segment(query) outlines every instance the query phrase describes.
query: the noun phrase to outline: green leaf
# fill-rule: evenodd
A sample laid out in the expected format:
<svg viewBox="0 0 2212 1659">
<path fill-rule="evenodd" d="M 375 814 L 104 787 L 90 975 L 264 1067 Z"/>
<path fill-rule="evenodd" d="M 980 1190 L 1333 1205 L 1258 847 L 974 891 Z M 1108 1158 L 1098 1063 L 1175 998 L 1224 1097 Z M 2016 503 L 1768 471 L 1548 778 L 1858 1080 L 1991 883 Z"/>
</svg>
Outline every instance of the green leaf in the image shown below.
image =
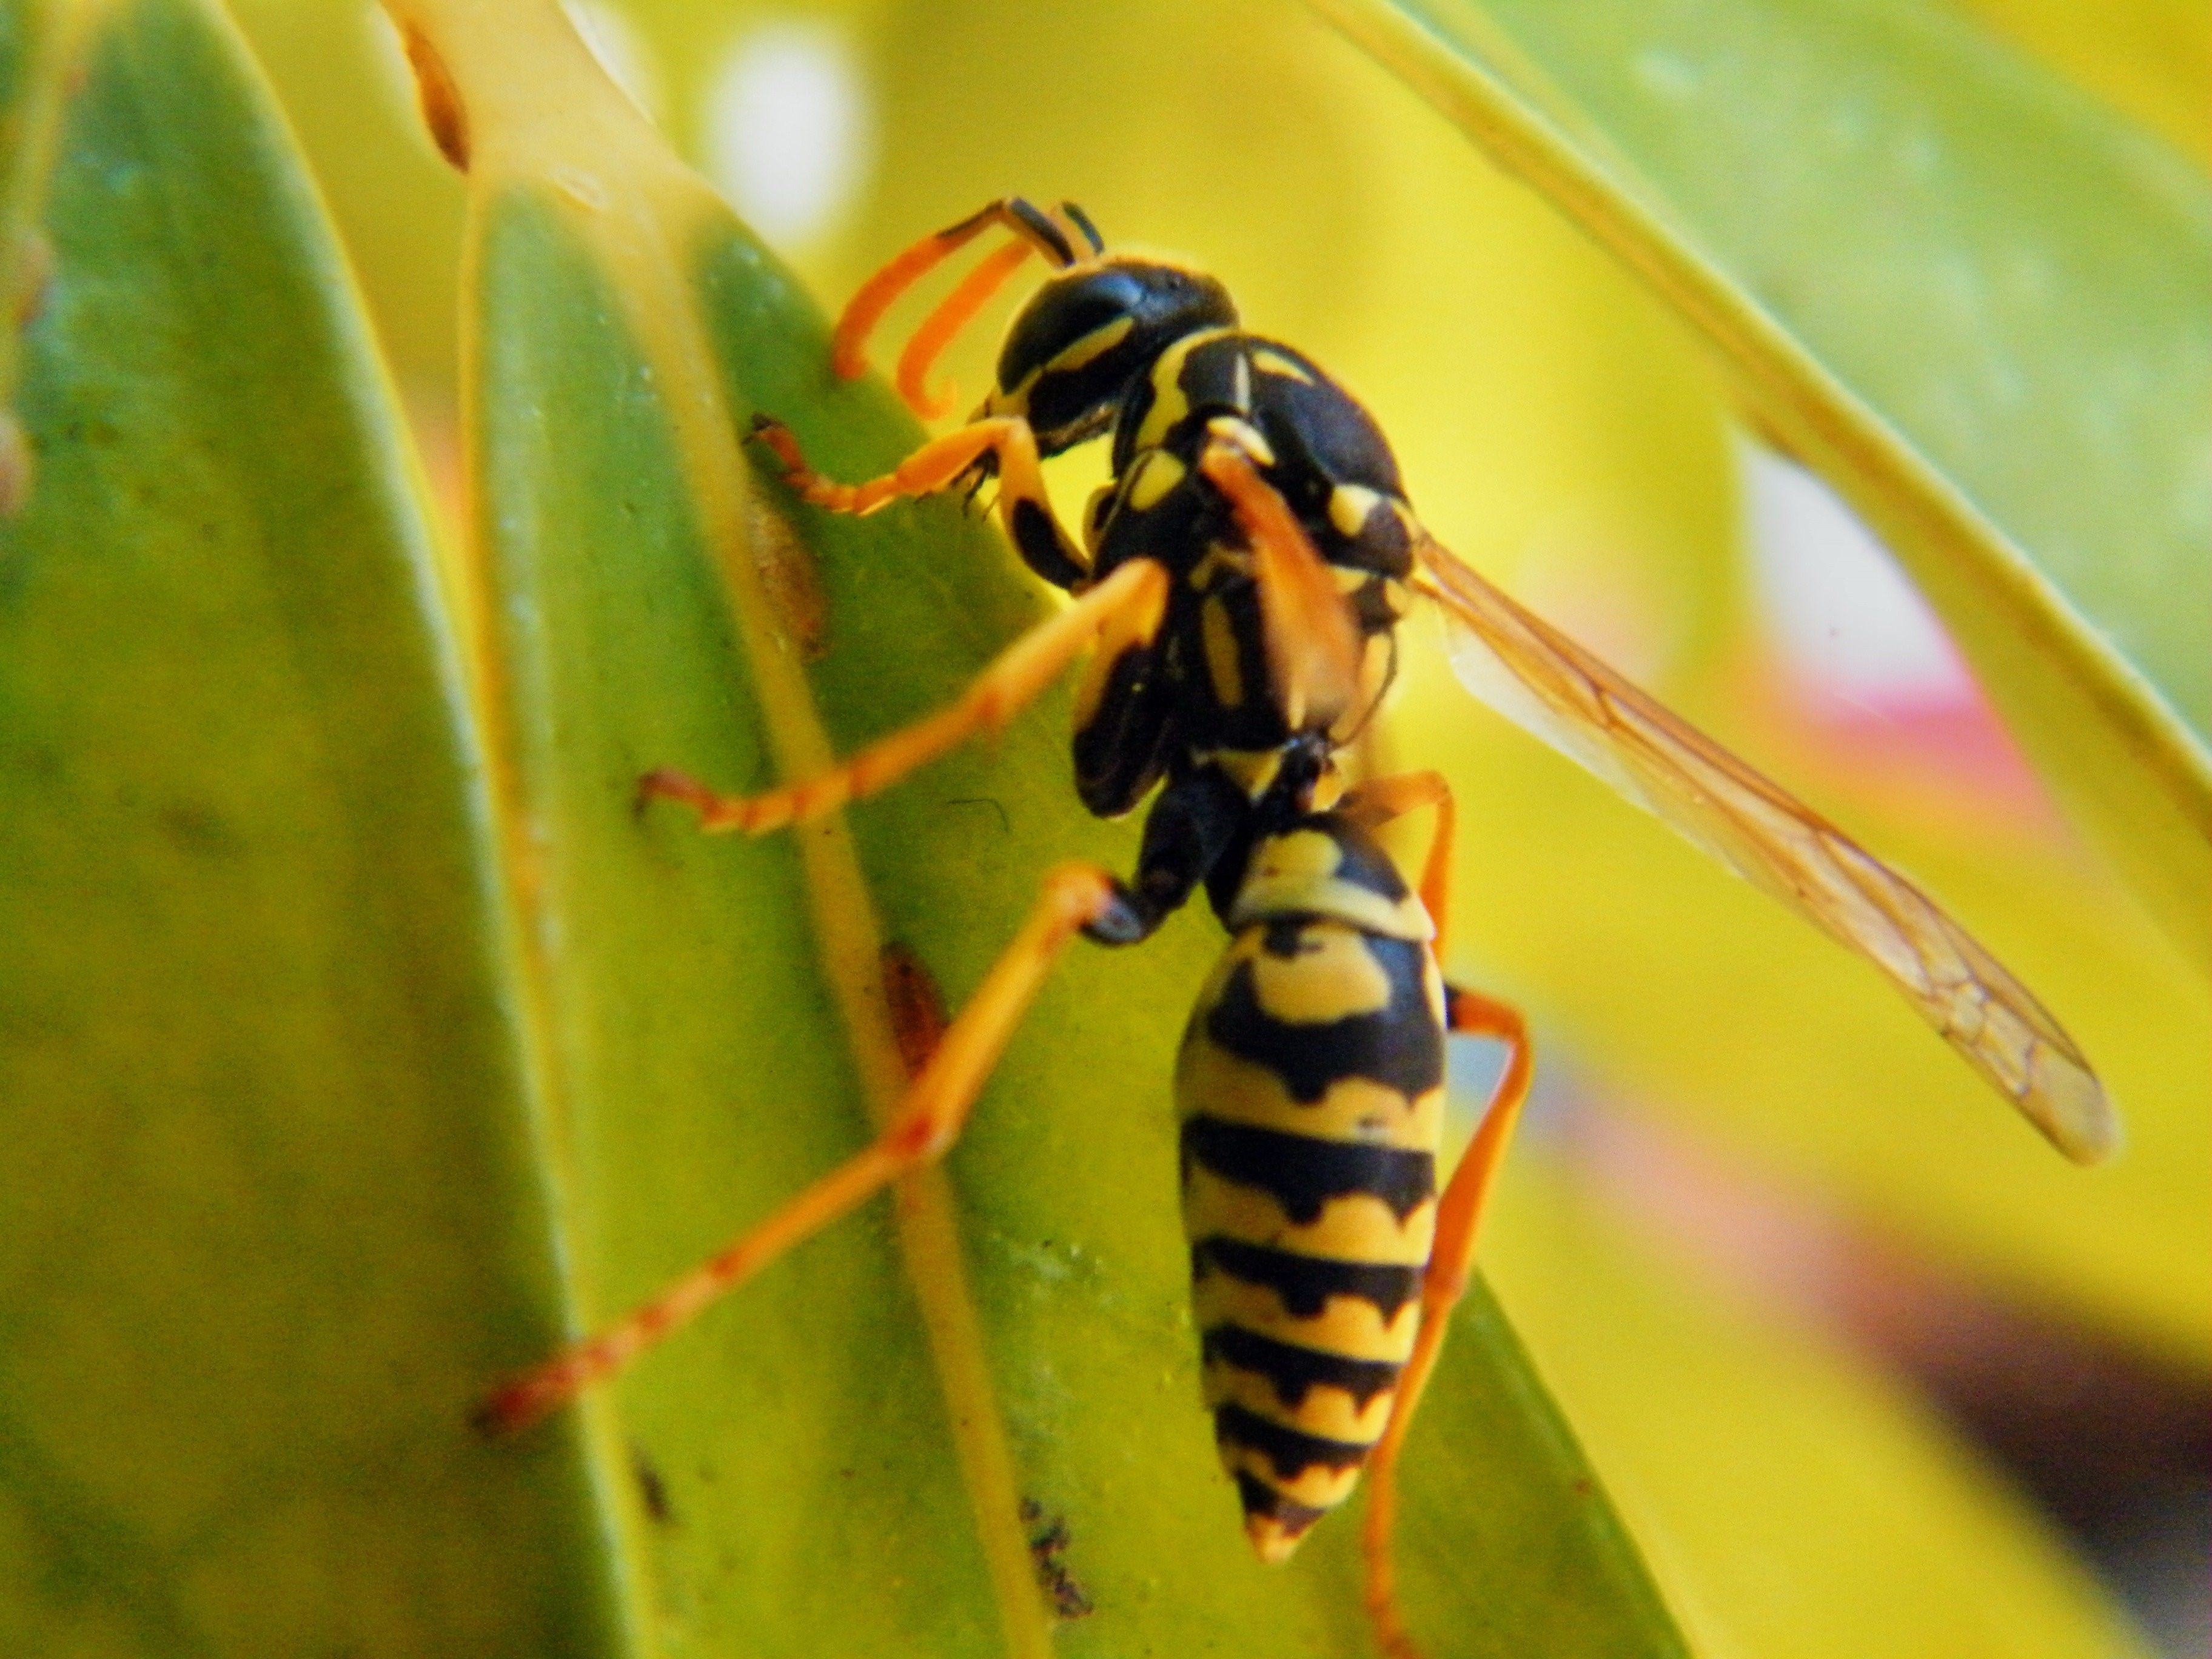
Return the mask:
<svg viewBox="0 0 2212 1659">
<path fill-rule="evenodd" d="M 476 1443 L 461 1410 L 551 1285 L 541 1175 L 528 1161 L 504 934 L 489 887 L 477 775 L 422 525 L 349 284 L 283 128 L 228 26 L 191 0 L 134 0 L 92 15 L 82 75 L 67 96 L 46 220 L 54 271 L 26 342 L 19 408 L 38 458 L 27 507 L 0 528 L 0 1649 L 13 1654 L 441 1653 L 581 1656 L 615 1646 L 620 1618 L 586 1466 L 559 1447 L 517 1459 Z"/>
<path fill-rule="evenodd" d="M 756 489 L 735 436 L 750 410 L 773 410 L 833 476 L 880 471 L 920 437 L 877 386 L 832 383 L 819 313 L 608 91 L 550 12 L 518 9 L 491 25 L 442 3 L 409 13 L 455 76 L 468 117 L 474 220 L 468 306 L 476 678 L 490 693 L 491 768 L 532 948 L 526 989 L 549 1084 L 543 1134 L 585 1324 L 611 1318 L 859 1146 L 899 1090 L 882 990 L 881 950 L 892 944 L 957 1006 L 1012 934 L 1052 862 L 1079 856 L 1128 867 L 1134 830 L 1087 820 L 1069 789 L 1064 691 L 1006 732 L 822 826 L 755 842 L 703 839 L 684 813 L 631 809 L 637 775 L 674 763 L 728 789 L 758 788 L 939 704 L 1042 607 L 1001 543 L 943 500 L 844 521 Z M 1068 1528 L 1061 1565 L 1097 1610 L 1059 1632 L 1059 1652 L 1365 1652 L 1353 1518 L 1329 1522 L 1287 1571 L 1250 1556 L 1200 1408 L 1176 1203 L 1170 1069 L 1178 1030 L 1221 936 L 1193 915 L 1136 955 L 1073 951 L 1000 1068 L 948 1170 L 811 1240 L 593 1399 L 580 1419 L 592 1451 L 626 1491 L 619 1536 L 643 1624 L 678 1650 L 1043 1652 L 1049 1638 L 1018 1512 L 1028 1500 Z M 1682 1651 L 1641 1565 L 1493 1307 L 1472 1298 L 1414 1439 L 1403 1552 L 1409 1617 L 1437 1656 L 1548 1650 L 1632 1655 Z M 506 1361 L 539 1359 L 560 1335 L 550 1318 Z M 512 1449 L 518 1458 L 578 1431 L 568 1419 Z"/>
<path fill-rule="evenodd" d="M 1488 1255 L 1500 1296 L 1519 1310 L 1528 1341 L 1583 1431 L 1593 1460 L 1619 1492 L 1699 1653 L 1855 1659 L 1869 1655 L 1942 1654 L 1948 1659 L 2113 1659 L 2145 1654 L 2145 1645 L 2081 1562 L 2070 1557 L 2021 1494 L 1993 1475 L 1917 1395 L 1832 1340 L 1797 1326 L 1778 1310 L 1702 1281 L 1681 1239 L 1631 1221 L 1639 1197 L 1680 1176 L 1662 1137 L 1626 1136 L 1599 1120 L 1585 1143 L 1532 1147 L 1504 1176 Z M 1753 1280 L 1790 1256 L 1786 1226 L 1743 1271 Z M 1642 1166 L 1607 1168 L 1626 1151 Z"/>
<path fill-rule="evenodd" d="M 2030 749 L 2104 839 L 2154 912 L 2204 961 L 2212 961 L 2212 664 L 2204 618 L 2212 613 L 2212 478 L 2203 464 L 2212 427 L 2212 193 L 2200 173 L 1956 18 L 1901 0 L 1655 7 L 1619 0 L 1564 9 L 1503 0 L 1319 0 L 1321 9 L 1647 280 L 1706 336 L 1763 423 L 1842 489 L 1901 554 Z"/>
</svg>

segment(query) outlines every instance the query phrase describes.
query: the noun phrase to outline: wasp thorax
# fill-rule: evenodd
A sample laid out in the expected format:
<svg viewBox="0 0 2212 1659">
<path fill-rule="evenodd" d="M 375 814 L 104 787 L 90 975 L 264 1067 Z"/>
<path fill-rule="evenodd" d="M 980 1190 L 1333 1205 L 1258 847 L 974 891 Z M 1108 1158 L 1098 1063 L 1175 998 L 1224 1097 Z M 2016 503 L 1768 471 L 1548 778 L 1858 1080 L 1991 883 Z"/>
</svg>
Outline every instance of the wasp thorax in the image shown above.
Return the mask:
<svg viewBox="0 0 2212 1659">
<path fill-rule="evenodd" d="M 984 413 L 1027 416 L 1043 455 L 1055 454 L 1105 430 L 1125 390 L 1174 342 L 1201 330 L 1233 325 L 1237 315 L 1224 286 L 1210 276 L 1166 262 L 1114 256 L 1074 267 L 1048 280 L 1015 318 L 1001 349 L 995 386 Z"/>
</svg>

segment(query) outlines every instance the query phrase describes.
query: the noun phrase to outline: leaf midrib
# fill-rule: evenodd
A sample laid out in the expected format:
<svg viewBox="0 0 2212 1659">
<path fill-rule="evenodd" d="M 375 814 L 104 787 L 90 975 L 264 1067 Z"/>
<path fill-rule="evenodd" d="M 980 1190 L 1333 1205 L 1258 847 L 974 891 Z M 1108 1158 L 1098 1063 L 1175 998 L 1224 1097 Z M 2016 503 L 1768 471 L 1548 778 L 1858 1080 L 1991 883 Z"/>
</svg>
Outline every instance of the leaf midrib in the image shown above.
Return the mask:
<svg viewBox="0 0 2212 1659">
<path fill-rule="evenodd" d="M 696 528 L 719 568 L 780 776 L 794 779 L 825 769 L 836 757 L 798 653 L 785 649 L 750 548 L 749 489 L 738 436 L 696 294 L 684 278 L 683 250 L 727 214 L 717 198 L 679 163 L 601 74 L 565 21 L 548 4 L 506 9 L 489 18 L 462 0 L 392 0 L 392 5 L 438 50 L 467 101 L 471 147 L 470 291 L 484 220 L 501 190 L 516 182 L 553 198 L 623 297 L 630 337 L 650 368 L 696 511 Z M 964 1262 L 949 1182 L 933 1167 L 902 1182 L 893 1207 L 901 1250 L 925 1326 L 1006 1650 L 1014 1659 L 1049 1659 L 1053 1638 L 1019 1524 L 1018 1485 Z M 884 937 L 872 892 L 842 814 L 833 814 L 799 832 L 800 858 L 822 969 L 841 1013 L 855 1072 L 875 1124 L 890 1121 L 905 1091 L 905 1073 L 878 969 Z M 533 1071 L 549 1117 L 562 1116 L 549 1011 L 550 975 L 533 919 L 542 902 L 526 826 L 519 821 L 516 746 L 500 690 L 506 677 L 479 629 L 475 678 L 504 860 L 522 936 L 517 940 Z M 473 309 L 464 308 L 464 367 L 472 371 L 477 350 Z M 471 503 L 470 560 L 483 566 L 482 503 Z M 594 1427 L 595 1463 L 606 1464 L 606 1435 Z"/>
</svg>

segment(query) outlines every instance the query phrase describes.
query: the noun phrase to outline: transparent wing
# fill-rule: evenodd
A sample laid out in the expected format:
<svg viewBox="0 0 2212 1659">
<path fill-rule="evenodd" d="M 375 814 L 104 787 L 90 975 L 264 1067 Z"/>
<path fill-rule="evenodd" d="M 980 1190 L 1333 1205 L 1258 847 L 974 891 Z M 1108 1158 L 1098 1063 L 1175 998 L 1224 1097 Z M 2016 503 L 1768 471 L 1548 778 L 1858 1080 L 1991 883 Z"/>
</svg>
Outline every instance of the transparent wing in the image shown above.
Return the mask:
<svg viewBox="0 0 2212 1659">
<path fill-rule="evenodd" d="M 2118 1142 L 2118 1123 L 2086 1060 L 2055 1020 L 2006 969 L 1914 885 L 1865 852 L 1832 825 L 1664 708 L 1425 536 L 1417 556 L 1431 580 L 1419 585 L 1443 606 L 1451 624 L 1453 669 L 1468 690 L 1661 817 L 1701 848 L 1878 965 L 1936 1030 L 2069 1158 L 2085 1164 L 2106 1156 Z"/>
</svg>

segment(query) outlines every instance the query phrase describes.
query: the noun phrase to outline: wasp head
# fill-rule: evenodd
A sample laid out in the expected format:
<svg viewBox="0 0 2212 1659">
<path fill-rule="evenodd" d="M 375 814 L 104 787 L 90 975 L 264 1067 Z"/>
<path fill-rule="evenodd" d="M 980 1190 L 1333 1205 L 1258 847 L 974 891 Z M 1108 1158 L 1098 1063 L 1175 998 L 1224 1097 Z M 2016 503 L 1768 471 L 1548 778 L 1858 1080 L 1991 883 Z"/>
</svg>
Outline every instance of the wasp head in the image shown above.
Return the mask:
<svg viewBox="0 0 2212 1659">
<path fill-rule="evenodd" d="M 994 391 L 978 412 L 981 416 L 1020 415 L 1030 420 L 1042 456 L 1055 455 L 1106 430 L 1127 389 L 1176 341 L 1203 329 L 1235 325 L 1237 315 L 1224 286 L 1209 276 L 1164 260 L 1115 254 L 1075 264 L 1048 279 L 1017 315 L 1002 345 Z"/>
</svg>

